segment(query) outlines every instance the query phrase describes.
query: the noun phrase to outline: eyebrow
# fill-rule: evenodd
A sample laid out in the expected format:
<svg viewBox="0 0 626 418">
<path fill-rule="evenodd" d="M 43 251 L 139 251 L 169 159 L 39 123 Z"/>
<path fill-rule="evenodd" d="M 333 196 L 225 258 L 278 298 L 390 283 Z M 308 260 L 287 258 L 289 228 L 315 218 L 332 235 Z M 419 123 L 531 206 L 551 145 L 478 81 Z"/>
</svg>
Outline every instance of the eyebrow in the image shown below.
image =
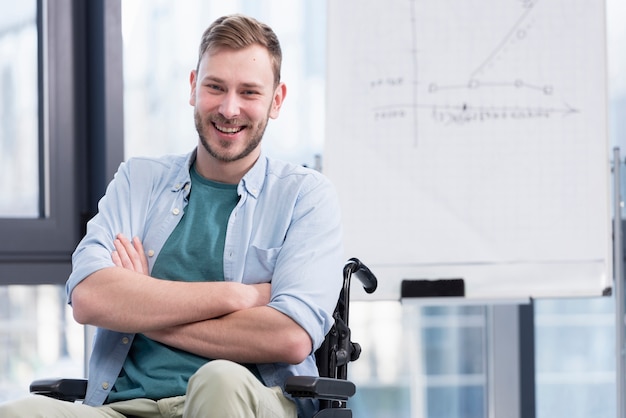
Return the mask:
<svg viewBox="0 0 626 418">
<path fill-rule="evenodd" d="M 226 83 L 225 82 L 222 78 L 215 76 L 208 75 L 203 78 L 202 82 L 210 81 L 222 84 Z M 239 87 L 250 88 L 254 88 L 259 89 L 263 87 L 263 85 L 259 83 L 253 82 L 244 82 L 239 85 Z"/>
</svg>

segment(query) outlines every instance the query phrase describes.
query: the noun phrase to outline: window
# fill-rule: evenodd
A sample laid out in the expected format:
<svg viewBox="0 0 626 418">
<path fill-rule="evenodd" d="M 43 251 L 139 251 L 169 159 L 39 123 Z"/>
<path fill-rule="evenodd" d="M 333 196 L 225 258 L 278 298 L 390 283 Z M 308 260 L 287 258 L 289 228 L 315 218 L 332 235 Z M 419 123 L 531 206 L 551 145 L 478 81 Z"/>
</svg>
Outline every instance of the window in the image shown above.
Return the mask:
<svg viewBox="0 0 626 418">
<path fill-rule="evenodd" d="M 0 18 L 0 188 L 3 192 L 0 196 L 0 217 L 39 217 L 39 167 L 37 163 L 39 159 L 38 98 L 38 57 L 37 6 L 35 0 L 21 2 L 12 7 L 4 0 L 2 9 L 7 11 Z"/>
<path fill-rule="evenodd" d="M 82 376 L 84 372 L 84 329 L 74 321 L 66 301 L 64 283 L 70 272 L 71 254 L 81 236 L 85 220 L 95 212 L 95 204 L 123 157 L 121 60 L 116 52 L 121 51 L 120 4 L 113 1 L 50 0 L 27 0 L 19 2 L 0 0 L 0 142 L 0 262 L 0 402 L 27 394 L 29 382 L 34 378 L 59 375 Z"/>
<path fill-rule="evenodd" d="M 20 283 L 63 282 L 69 271 L 69 257 L 79 233 L 76 174 L 73 162 L 74 150 L 72 79 L 74 73 L 71 58 L 72 50 L 69 2 L 58 2 L 53 9 L 47 7 L 47 2 L 33 0 L 15 3 L 8 0 L 1 0 L 3 10 L 12 12 L 3 14 L 0 36 L 1 51 L 0 56 L 2 103 L 0 107 L 0 134 L 2 185 L 0 205 L 0 230 L 5 238 L 0 244 L 0 281 L 4 283 Z"/>
<path fill-rule="evenodd" d="M 85 349 L 84 328 L 73 320 L 71 309 L 66 302 L 64 285 L 11 285 L 0 287 L 0 353 L 0 402 L 21 397 L 27 395 L 30 382 L 34 379 L 58 376 L 79 377 L 84 376 L 83 363 Z"/>
</svg>

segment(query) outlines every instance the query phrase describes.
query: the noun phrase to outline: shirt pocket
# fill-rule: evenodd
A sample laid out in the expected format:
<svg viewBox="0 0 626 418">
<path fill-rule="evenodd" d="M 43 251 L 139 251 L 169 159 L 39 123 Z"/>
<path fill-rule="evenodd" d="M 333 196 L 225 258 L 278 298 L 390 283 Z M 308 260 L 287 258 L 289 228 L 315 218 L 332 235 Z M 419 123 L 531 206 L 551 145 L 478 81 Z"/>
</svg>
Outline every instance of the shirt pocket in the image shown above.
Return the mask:
<svg viewBox="0 0 626 418">
<path fill-rule="evenodd" d="M 250 284 L 270 282 L 275 269 L 277 259 L 282 247 L 268 248 L 261 248 L 255 245 L 252 245 L 248 253 L 244 274 L 244 283 Z"/>
</svg>

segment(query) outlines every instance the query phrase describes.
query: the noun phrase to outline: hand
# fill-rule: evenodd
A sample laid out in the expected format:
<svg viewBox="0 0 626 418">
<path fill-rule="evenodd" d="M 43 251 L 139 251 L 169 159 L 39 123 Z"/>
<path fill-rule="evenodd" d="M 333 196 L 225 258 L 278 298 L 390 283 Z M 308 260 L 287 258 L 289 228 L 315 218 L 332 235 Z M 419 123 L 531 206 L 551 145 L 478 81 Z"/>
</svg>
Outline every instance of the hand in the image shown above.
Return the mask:
<svg viewBox="0 0 626 418">
<path fill-rule="evenodd" d="M 246 285 L 243 287 L 246 291 L 247 295 L 242 295 L 242 299 L 243 297 L 249 303 L 248 307 L 250 308 L 268 305 L 271 299 L 271 287 L 270 283 L 260 283 L 262 284 Z"/>
<path fill-rule="evenodd" d="M 144 249 L 142 244 L 138 237 L 134 237 L 131 242 L 122 234 L 118 234 L 114 242 L 115 250 L 112 252 L 111 257 L 113 262 L 116 266 L 147 275 L 149 274 L 148 264 Z"/>
</svg>

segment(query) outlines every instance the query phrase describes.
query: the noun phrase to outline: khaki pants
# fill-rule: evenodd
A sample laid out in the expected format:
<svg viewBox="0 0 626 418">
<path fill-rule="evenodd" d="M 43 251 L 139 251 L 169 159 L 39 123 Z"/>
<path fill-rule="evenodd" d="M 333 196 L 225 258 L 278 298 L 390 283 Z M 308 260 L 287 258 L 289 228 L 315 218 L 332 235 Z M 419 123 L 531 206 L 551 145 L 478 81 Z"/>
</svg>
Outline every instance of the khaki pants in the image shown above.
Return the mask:
<svg viewBox="0 0 626 418">
<path fill-rule="evenodd" d="M 297 414 L 295 403 L 284 396 L 279 387 L 269 388 L 262 385 L 254 375 L 244 367 L 232 362 L 223 360 L 216 360 L 208 363 L 199 369 L 190 380 L 186 395 L 154 401 L 147 399 L 137 399 L 113 403 L 98 407 L 93 407 L 75 403 L 61 401 L 37 395 L 0 405 L 0 417 L 24 418 L 120 418 L 131 417 L 154 418 L 247 418 L 296 418 Z"/>
</svg>

